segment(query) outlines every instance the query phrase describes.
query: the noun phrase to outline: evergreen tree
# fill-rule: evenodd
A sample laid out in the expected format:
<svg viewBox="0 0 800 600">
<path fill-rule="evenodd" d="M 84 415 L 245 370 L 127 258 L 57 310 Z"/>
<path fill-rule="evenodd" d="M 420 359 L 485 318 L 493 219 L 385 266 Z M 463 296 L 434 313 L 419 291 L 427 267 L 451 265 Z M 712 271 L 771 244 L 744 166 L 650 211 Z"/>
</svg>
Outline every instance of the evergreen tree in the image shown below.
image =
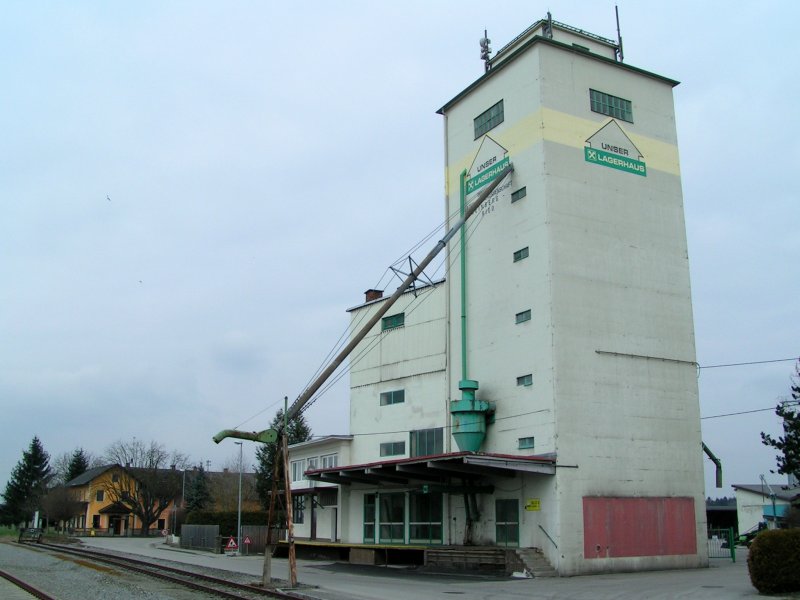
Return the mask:
<svg viewBox="0 0 800 600">
<path fill-rule="evenodd" d="M 27 451 L 23 451 L 23 457 L 14 468 L 3 495 L 4 501 L 3 509 L 0 518 L 4 524 L 18 524 L 29 521 L 40 506 L 41 500 L 52 477 L 49 461 L 49 455 L 44 449 L 38 437 L 34 437 Z"/>
<path fill-rule="evenodd" d="M 273 471 L 276 457 L 280 456 L 279 447 L 281 440 L 276 443 L 270 444 L 260 444 L 256 451 L 256 488 L 260 500 L 265 509 L 269 504 L 269 498 L 273 485 Z M 289 445 L 311 440 L 312 432 L 301 412 L 288 423 L 288 441 Z M 271 422 L 270 427 L 277 430 L 283 430 L 284 418 L 284 411 L 280 408 Z M 277 484 L 281 485 L 282 479 Z"/>
<path fill-rule="evenodd" d="M 203 510 L 209 507 L 212 500 L 209 484 L 208 477 L 201 464 L 186 489 L 186 510 L 190 512 L 193 511 Z"/>
<path fill-rule="evenodd" d="M 88 470 L 89 466 L 89 458 L 82 448 L 77 448 L 73 453 L 69 464 L 65 478 L 67 482 L 79 476 Z"/>
<path fill-rule="evenodd" d="M 776 462 L 778 467 L 777 474 L 792 475 L 796 478 L 800 478 L 800 411 L 797 410 L 800 403 L 800 359 L 795 367 L 796 377 L 792 378 L 790 388 L 793 401 L 783 402 L 776 407 L 775 414 L 783 419 L 783 435 L 776 439 L 762 431 L 761 436 L 763 444 L 774 448 L 780 452 L 776 457 Z"/>
</svg>

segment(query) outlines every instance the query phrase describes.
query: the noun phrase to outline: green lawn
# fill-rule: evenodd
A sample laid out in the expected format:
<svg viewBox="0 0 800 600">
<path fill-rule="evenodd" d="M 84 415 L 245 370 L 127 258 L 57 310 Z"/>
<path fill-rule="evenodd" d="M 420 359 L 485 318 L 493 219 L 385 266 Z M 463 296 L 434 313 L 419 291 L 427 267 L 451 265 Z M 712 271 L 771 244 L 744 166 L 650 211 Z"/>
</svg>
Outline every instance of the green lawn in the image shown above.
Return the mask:
<svg viewBox="0 0 800 600">
<path fill-rule="evenodd" d="M 10 527 L 0 526 L 0 538 L 7 537 L 18 537 L 18 531 L 16 527 Z"/>
</svg>

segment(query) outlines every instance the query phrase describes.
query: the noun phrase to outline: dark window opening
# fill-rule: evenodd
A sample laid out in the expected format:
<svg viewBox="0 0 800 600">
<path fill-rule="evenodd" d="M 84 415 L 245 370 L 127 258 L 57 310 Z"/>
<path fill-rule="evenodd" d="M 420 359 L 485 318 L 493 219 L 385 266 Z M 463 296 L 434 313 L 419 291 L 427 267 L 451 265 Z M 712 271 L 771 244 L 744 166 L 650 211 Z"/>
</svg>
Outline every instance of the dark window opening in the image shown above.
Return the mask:
<svg viewBox="0 0 800 600">
<path fill-rule="evenodd" d="M 487 132 L 503 122 L 504 120 L 504 112 L 503 99 L 497 103 L 474 119 L 474 138 L 477 139 Z"/>
<path fill-rule="evenodd" d="M 633 123 L 632 110 L 632 102 L 597 90 L 590 89 L 590 107 L 592 111 Z"/>
</svg>

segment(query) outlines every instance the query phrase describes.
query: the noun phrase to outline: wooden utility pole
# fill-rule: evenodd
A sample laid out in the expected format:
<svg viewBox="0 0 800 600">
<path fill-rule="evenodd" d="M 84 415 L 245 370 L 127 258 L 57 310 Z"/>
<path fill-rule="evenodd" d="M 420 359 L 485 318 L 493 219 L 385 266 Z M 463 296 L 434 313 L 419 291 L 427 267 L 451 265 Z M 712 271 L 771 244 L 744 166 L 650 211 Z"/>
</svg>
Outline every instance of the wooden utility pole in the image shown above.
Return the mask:
<svg viewBox="0 0 800 600">
<path fill-rule="evenodd" d="M 278 478 L 282 461 L 280 457 L 280 447 L 276 442 L 272 478 L 272 487 L 268 512 L 267 533 L 265 551 L 265 556 L 262 574 L 262 586 L 265 588 L 272 587 L 271 580 L 271 558 L 274 548 L 272 536 L 273 534 L 273 524 L 275 504 L 278 494 Z"/>
<path fill-rule="evenodd" d="M 290 578 L 290 584 L 293 589 L 297 584 L 296 556 L 295 549 L 293 527 L 293 511 L 291 491 L 291 484 L 289 467 L 288 444 L 288 418 L 287 414 L 288 404 L 288 397 L 285 397 L 284 421 L 283 442 L 283 456 L 284 472 L 286 513 L 287 523 L 288 551 Z"/>
</svg>

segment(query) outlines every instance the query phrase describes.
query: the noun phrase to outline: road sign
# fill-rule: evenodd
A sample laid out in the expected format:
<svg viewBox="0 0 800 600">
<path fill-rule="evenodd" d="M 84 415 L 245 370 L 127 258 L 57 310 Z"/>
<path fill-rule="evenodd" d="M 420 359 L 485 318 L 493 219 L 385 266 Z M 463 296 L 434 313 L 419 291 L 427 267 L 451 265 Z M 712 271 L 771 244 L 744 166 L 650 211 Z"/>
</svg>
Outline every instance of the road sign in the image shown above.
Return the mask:
<svg viewBox="0 0 800 600">
<path fill-rule="evenodd" d="M 166 529 L 164 529 L 161 531 L 161 535 L 163 536 L 167 536 L 169 533 L 170 532 Z"/>
<path fill-rule="evenodd" d="M 250 540 L 249 536 L 246 536 L 243 541 L 243 542 L 245 545 L 249 545 L 251 544 L 251 540 Z"/>
<path fill-rule="evenodd" d="M 232 536 L 231 536 L 227 544 L 226 545 L 226 550 L 237 550 L 238 546 L 236 542 Z"/>
</svg>

